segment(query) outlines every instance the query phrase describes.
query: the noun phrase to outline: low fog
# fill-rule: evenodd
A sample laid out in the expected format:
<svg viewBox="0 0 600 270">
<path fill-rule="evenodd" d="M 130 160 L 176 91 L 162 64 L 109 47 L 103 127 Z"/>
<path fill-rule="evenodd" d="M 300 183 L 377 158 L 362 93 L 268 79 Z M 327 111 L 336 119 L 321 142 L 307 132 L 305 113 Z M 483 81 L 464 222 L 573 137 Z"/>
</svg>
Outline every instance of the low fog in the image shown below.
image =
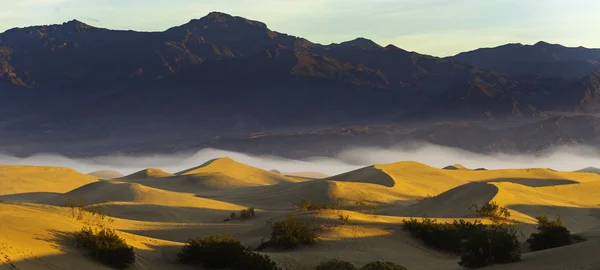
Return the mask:
<svg viewBox="0 0 600 270">
<path fill-rule="evenodd" d="M 165 155 L 133 156 L 102 156 L 84 159 L 71 159 L 57 154 L 39 154 L 24 158 L 18 158 L 4 154 L 0 155 L 0 165 L 28 165 L 69 167 L 83 173 L 88 173 L 99 170 L 114 170 L 125 174 L 129 174 L 147 168 L 159 168 L 173 173 L 197 166 L 215 158 L 228 157 L 243 163 L 267 170 L 278 170 L 284 172 L 320 172 L 329 175 L 333 175 L 375 164 L 390 163 L 402 161 L 416 161 L 440 168 L 454 164 L 460 164 L 468 168 L 506 169 L 511 168 L 550 168 L 561 171 L 572 171 L 590 167 L 600 167 L 600 152 L 591 148 L 581 147 L 561 147 L 536 155 L 509 155 L 505 154 L 487 155 L 477 154 L 458 149 L 428 144 L 409 144 L 386 149 L 376 148 L 353 148 L 342 152 L 335 157 L 313 157 L 300 160 L 294 160 L 273 156 L 258 156 L 235 152 L 213 149 L 204 149 L 194 153 L 184 153 Z"/>
</svg>

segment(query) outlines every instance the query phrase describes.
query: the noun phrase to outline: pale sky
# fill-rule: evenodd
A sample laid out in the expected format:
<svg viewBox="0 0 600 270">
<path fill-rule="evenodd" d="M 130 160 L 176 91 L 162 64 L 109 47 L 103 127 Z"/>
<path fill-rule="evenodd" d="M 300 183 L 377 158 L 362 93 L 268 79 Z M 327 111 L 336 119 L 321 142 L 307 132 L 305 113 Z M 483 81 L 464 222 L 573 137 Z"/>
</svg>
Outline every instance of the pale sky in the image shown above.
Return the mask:
<svg viewBox="0 0 600 270">
<path fill-rule="evenodd" d="M 369 38 L 382 45 L 393 44 L 404 49 L 437 56 L 446 56 L 481 47 L 491 47 L 508 43 L 532 44 L 540 40 L 569 46 L 600 47 L 600 0 L 0 0 L 0 32 L 16 27 L 55 24 L 75 19 L 97 27 L 144 31 L 160 31 L 203 17 L 213 10 L 264 22 L 272 30 L 306 38 L 314 42 L 325 44 L 350 40 L 359 37 Z"/>
</svg>

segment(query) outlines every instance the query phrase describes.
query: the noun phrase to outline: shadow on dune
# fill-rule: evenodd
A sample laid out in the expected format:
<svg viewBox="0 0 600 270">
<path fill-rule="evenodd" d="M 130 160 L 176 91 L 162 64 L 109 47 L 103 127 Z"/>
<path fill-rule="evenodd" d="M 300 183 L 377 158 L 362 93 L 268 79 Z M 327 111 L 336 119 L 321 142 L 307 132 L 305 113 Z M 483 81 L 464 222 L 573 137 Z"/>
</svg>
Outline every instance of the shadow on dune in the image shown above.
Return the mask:
<svg viewBox="0 0 600 270">
<path fill-rule="evenodd" d="M 103 204 L 103 211 L 109 216 L 124 219 L 131 220 L 155 222 L 195 223 L 210 222 L 220 222 L 229 217 L 231 212 L 235 212 L 239 215 L 239 210 L 223 210 L 204 208 L 172 206 L 167 206 L 148 204 Z"/>
<path fill-rule="evenodd" d="M 61 231 L 51 230 L 49 233 L 50 237 L 44 236 L 36 236 L 34 239 L 50 243 L 52 247 L 57 249 L 66 254 L 73 253 L 81 253 L 77 249 L 77 243 L 75 239 L 75 234 Z"/>
<path fill-rule="evenodd" d="M 599 228 L 600 222 L 600 208 L 583 208 L 559 206 L 537 205 L 508 205 L 507 208 L 514 210 L 529 216 L 534 217 L 546 215 L 551 219 L 555 219 L 557 215 L 560 215 L 563 223 L 566 227 L 574 233 L 584 232 Z"/>
<path fill-rule="evenodd" d="M 6 195 L 1 195 L 0 197 L 0 201 L 9 202 L 35 202 L 49 199 L 59 195 L 61 195 L 61 193 L 49 192 L 29 192 L 27 193 L 22 193 Z"/>
<path fill-rule="evenodd" d="M 406 207 L 395 207 L 391 209 L 388 208 L 379 214 L 401 216 L 424 217 L 422 216 L 445 218 L 454 218 L 475 217 L 473 212 L 468 209 L 474 204 L 481 205 L 488 202 L 495 197 L 499 190 L 495 185 L 486 183 L 476 182 L 472 182 L 449 190 L 431 198 L 424 199 Z"/>
<path fill-rule="evenodd" d="M 32 253 L 32 257 L 21 260 L 11 260 L 8 255 L 3 259 L 8 260 L 9 269 L 86 269 L 90 270 L 103 269 L 113 269 L 97 262 L 91 257 L 87 255 L 86 251 L 78 248 L 73 233 L 69 233 L 53 230 L 48 232 L 50 236 L 37 236 L 33 239 L 50 243 L 51 246 L 65 254 L 46 256 L 37 256 Z M 176 263 L 176 256 L 182 246 L 171 245 L 167 246 L 156 246 L 147 244 L 145 249 L 135 249 L 136 257 L 136 264 L 135 269 L 193 269 Z"/>
<path fill-rule="evenodd" d="M 563 179 L 547 179 L 525 178 L 496 178 L 498 179 L 493 179 L 481 181 L 487 183 L 496 183 L 507 182 L 532 187 L 537 187 L 554 186 L 574 184 L 578 184 L 579 182 L 571 180 Z"/>
</svg>

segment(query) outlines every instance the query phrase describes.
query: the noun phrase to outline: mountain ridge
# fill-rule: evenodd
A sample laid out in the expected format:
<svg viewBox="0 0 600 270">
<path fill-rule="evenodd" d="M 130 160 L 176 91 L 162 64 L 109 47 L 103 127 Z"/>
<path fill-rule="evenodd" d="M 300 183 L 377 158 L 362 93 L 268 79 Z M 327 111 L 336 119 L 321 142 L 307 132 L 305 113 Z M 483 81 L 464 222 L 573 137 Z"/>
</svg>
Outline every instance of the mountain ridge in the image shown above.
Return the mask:
<svg viewBox="0 0 600 270">
<path fill-rule="evenodd" d="M 363 37 L 338 44 L 321 45 L 302 38 L 272 31 L 264 23 L 213 11 L 206 16 L 161 32 L 138 32 L 96 28 L 75 20 L 59 25 L 13 29 L 0 34 L 0 109 L 0 133 L 11 143 L 86 140 L 105 140 L 117 136 L 143 137 L 153 133 L 157 138 L 167 130 L 187 134 L 202 140 L 218 136 L 235 136 L 281 129 L 294 129 L 323 125 L 350 125 L 363 121 L 441 121 L 450 119 L 508 121 L 533 117 L 543 119 L 546 111 L 563 110 L 570 113 L 585 108 L 586 112 L 600 111 L 596 103 L 597 96 L 584 94 L 596 91 L 592 71 L 583 79 L 535 72 L 531 74 L 514 74 L 482 68 L 450 58 L 440 58 L 407 51 L 393 45 L 381 46 Z"/>
</svg>

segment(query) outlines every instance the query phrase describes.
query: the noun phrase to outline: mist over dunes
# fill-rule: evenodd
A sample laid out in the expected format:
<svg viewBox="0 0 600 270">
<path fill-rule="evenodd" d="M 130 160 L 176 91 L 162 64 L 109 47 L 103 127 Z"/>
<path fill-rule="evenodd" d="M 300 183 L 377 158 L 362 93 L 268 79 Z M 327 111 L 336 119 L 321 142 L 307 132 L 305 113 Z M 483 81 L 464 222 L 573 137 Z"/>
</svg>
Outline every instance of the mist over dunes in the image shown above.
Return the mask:
<svg viewBox="0 0 600 270">
<path fill-rule="evenodd" d="M 273 175 L 274 178 L 284 178 L 286 173 L 303 172 L 316 172 L 330 176 L 357 169 L 377 163 L 391 163 L 401 161 L 414 161 L 438 168 L 442 168 L 458 163 L 463 166 L 471 169 L 544 168 L 550 168 L 563 171 L 572 171 L 600 166 L 600 153 L 595 148 L 580 146 L 565 146 L 547 150 L 541 153 L 531 154 L 492 154 L 488 155 L 475 153 L 460 149 L 430 144 L 417 143 L 419 144 L 401 144 L 391 148 L 359 147 L 346 149 L 333 157 L 324 157 L 314 156 L 298 160 L 269 155 L 255 155 L 216 149 L 205 149 L 195 152 L 183 152 L 176 154 L 157 154 L 141 156 L 111 155 L 77 159 L 68 158 L 64 156 L 51 154 L 39 154 L 23 158 L 19 158 L 4 154 L 0 156 L 0 164 L 51 166 L 57 166 L 73 168 L 83 173 L 89 173 L 100 170 L 114 170 L 111 174 L 115 176 L 123 175 L 126 179 L 156 177 L 167 177 L 182 172 L 200 164 L 224 157 L 229 157 L 235 160 L 265 170 L 264 174 Z M 281 176 L 267 172 L 275 169 L 280 172 Z M 226 162 L 227 158 L 220 161 Z M 237 177 L 242 177 L 242 173 Z"/>
</svg>

